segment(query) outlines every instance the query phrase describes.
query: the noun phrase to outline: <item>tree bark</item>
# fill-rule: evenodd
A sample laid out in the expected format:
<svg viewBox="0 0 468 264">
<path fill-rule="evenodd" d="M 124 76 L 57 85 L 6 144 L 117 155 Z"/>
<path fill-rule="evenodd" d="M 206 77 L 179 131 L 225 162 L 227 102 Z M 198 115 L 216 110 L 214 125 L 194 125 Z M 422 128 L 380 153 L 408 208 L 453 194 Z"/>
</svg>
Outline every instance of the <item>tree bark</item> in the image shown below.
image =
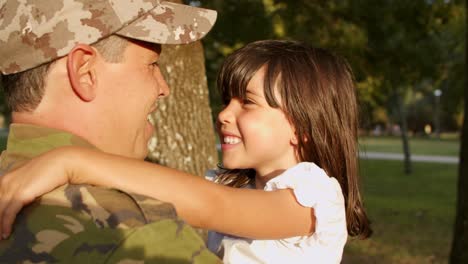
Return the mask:
<svg viewBox="0 0 468 264">
<path fill-rule="evenodd" d="M 468 80 L 465 73 L 464 105 L 464 119 L 462 128 L 461 139 L 460 161 L 459 166 L 457 196 L 457 204 L 455 224 L 453 240 L 450 259 L 450 264 L 455 264 L 468 263 L 468 187 Z M 465 43 L 465 63 L 468 63 L 468 43 Z M 465 12 L 468 11 L 468 0 L 466 0 L 465 7 Z M 467 15 L 465 24 L 468 26 L 468 18 Z M 464 31 L 467 38 L 468 36 L 468 32 Z"/>
<path fill-rule="evenodd" d="M 152 116 L 155 126 L 155 133 L 149 144 L 150 152 L 148 156 L 150 160 L 166 166 L 179 169 L 202 177 L 207 169 L 216 167 L 218 159 L 215 143 L 215 135 L 209 103 L 209 97 L 205 71 L 203 48 L 201 41 L 186 45 L 163 45 L 160 61 L 161 69 L 170 89 L 170 96 L 158 101 L 158 109 Z"/>
<path fill-rule="evenodd" d="M 215 143 L 215 136 L 209 103 L 207 82 L 206 81 L 203 48 L 199 41 L 188 45 L 164 46 L 160 60 L 161 68 L 170 88 L 170 96 L 158 101 L 158 109 L 152 117 L 155 124 L 155 134 L 149 145 L 150 150 L 149 159 L 161 164 L 197 175 L 203 175 L 207 169 L 215 167 L 218 161 Z"/>
</svg>

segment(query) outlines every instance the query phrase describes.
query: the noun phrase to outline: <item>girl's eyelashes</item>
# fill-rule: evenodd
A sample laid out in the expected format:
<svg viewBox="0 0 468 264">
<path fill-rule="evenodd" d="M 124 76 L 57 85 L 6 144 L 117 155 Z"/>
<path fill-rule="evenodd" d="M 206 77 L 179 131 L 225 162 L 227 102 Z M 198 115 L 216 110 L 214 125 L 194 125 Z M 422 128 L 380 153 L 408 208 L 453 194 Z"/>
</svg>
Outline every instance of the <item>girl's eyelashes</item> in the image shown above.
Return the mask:
<svg viewBox="0 0 468 264">
<path fill-rule="evenodd" d="M 235 99 L 243 105 L 252 105 L 257 103 L 253 100 L 248 98 L 241 99 L 243 98 L 234 98 Z M 223 98 L 222 107 L 223 109 L 227 107 L 230 103 L 233 98 L 226 98 L 224 100 Z"/>
<path fill-rule="evenodd" d="M 242 100 L 242 104 L 247 105 L 256 103 L 248 98 L 246 98 Z"/>
</svg>

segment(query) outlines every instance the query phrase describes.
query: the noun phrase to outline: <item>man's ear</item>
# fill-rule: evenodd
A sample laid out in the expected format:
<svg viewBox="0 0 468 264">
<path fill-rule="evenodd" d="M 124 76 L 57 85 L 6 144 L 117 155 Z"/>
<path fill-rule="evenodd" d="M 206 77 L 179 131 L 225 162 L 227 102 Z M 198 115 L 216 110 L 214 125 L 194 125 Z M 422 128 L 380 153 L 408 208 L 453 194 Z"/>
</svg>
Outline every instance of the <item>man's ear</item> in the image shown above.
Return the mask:
<svg viewBox="0 0 468 264">
<path fill-rule="evenodd" d="M 90 102 L 95 98 L 96 94 L 96 87 L 97 81 L 96 77 L 95 68 L 94 68 L 97 55 L 96 51 L 90 46 L 85 44 L 77 44 L 69 53 L 67 57 L 67 69 L 70 82 L 75 94 L 79 96 L 83 101 Z"/>
</svg>

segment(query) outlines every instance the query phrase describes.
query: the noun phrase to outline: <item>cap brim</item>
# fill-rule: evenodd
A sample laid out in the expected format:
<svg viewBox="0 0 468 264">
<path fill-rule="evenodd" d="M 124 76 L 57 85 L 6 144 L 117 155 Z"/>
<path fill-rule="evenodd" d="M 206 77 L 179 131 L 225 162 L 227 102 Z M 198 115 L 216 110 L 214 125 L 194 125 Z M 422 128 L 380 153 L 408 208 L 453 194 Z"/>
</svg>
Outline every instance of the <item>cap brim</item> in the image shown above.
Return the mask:
<svg viewBox="0 0 468 264">
<path fill-rule="evenodd" d="M 152 10 L 115 33 L 122 36 L 148 42 L 163 44 L 184 44 L 199 40 L 205 36 L 212 28 L 217 18 L 217 11 L 168 2 L 162 2 L 154 8 Z"/>
</svg>

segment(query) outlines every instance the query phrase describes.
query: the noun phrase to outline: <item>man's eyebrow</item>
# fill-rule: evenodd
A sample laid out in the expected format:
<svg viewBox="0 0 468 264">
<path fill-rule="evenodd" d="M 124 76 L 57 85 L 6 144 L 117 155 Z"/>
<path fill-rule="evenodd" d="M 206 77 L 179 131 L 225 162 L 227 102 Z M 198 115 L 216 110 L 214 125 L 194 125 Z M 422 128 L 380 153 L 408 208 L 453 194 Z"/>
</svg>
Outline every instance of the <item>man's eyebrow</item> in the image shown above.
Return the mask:
<svg viewBox="0 0 468 264">
<path fill-rule="evenodd" d="M 160 53 L 162 50 L 162 45 L 157 43 L 150 42 L 138 40 L 130 40 L 130 41 L 135 43 L 136 44 L 147 48 Z"/>
</svg>

